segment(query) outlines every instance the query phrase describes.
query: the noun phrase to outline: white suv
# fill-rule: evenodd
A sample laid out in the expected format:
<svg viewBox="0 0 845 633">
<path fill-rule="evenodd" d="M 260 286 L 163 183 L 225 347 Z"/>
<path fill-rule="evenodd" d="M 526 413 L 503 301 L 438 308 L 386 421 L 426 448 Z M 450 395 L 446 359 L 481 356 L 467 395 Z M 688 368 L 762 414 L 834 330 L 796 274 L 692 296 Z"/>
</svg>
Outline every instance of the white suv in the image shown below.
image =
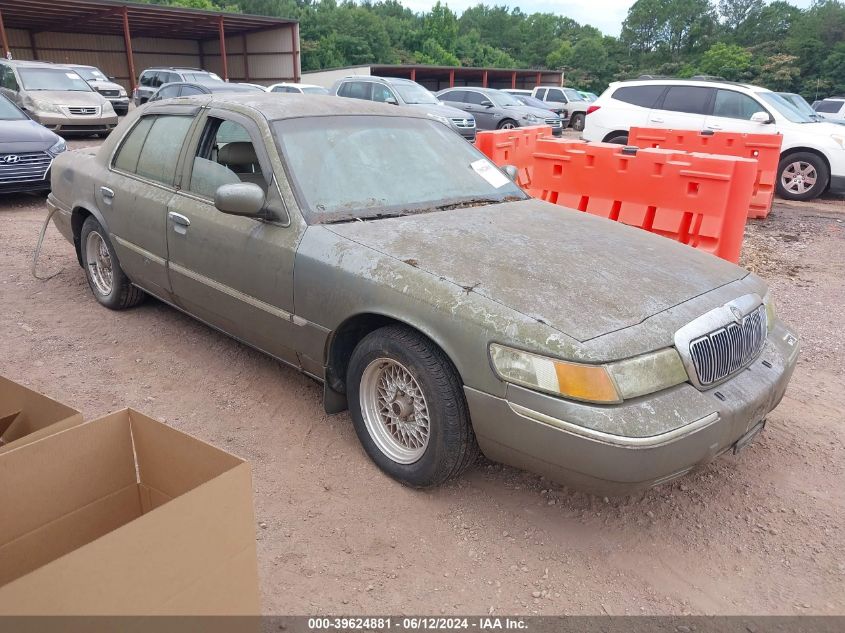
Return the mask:
<svg viewBox="0 0 845 633">
<path fill-rule="evenodd" d="M 613 83 L 588 109 L 583 137 L 587 141 L 626 143 L 630 127 L 651 127 L 675 129 L 727 131 L 745 133 L 778 133 L 783 135 L 781 158 L 778 170 L 777 194 L 789 200 L 807 200 L 817 197 L 826 191 L 845 193 L 845 130 L 839 125 L 813 120 L 772 91 L 755 86 L 708 80 L 652 79 Z"/>
</svg>

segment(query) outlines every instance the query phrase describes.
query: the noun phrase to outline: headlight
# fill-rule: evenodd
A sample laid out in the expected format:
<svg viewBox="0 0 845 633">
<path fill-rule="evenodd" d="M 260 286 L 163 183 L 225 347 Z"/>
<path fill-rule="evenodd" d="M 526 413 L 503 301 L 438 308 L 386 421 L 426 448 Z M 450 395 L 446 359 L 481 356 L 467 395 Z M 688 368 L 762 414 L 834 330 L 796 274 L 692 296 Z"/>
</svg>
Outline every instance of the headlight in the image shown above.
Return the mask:
<svg viewBox="0 0 845 633">
<path fill-rule="evenodd" d="M 845 135 L 836 134 L 832 134 L 831 139 L 836 142 L 840 149 L 845 149 Z"/>
<path fill-rule="evenodd" d="M 47 150 L 51 155 L 55 156 L 63 152 L 68 148 L 64 139 L 59 139 L 56 143 Z"/>
<path fill-rule="evenodd" d="M 115 114 L 115 112 L 112 105 L 110 101 L 106 100 L 105 100 L 102 106 L 102 112 L 107 115 L 110 114 Z"/>
<path fill-rule="evenodd" d="M 125 97 L 127 96 L 127 92 L 124 88 L 120 88 L 118 92 L 119 97 Z"/>
<path fill-rule="evenodd" d="M 490 354 L 494 369 L 501 379 L 533 389 L 575 400 L 607 404 L 618 403 L 626 399 L 652 393 L 688 381 L 688 376 L 677 351 L 671 348 L 605 365 L 591 365 L 564 361 L 545 357 L 496 344 L 490 344 Z"/>
<path fill-rule="evenodd" d="M 774 326 L 774 323 L 777 317 L 774 302 L 770 292 L 767 292 L 763 299 L 763 302 L 766 310 L 767 326 L 767 331 L 771 331 Z"/>
<path fill-rule="evenodd" d="M 452 125 L 450 121 L 447 117 L 431 113 L 427 113 L 427 116 L 431 118 L 448 126 Z"/>
<path fill-rule="evenodd" d="M 61 107 L 58 105 L 49 102 L 31 99 L 30 104 L 31 109 L 37 112 L 62 113 Z"/>
<path fill-rule="evenodd" d="M 544 120 L 534 114 L 530 114 L 530 113 L 523 116 L 523 120 L 530 122 L 539 122 Z"/>
</svg>

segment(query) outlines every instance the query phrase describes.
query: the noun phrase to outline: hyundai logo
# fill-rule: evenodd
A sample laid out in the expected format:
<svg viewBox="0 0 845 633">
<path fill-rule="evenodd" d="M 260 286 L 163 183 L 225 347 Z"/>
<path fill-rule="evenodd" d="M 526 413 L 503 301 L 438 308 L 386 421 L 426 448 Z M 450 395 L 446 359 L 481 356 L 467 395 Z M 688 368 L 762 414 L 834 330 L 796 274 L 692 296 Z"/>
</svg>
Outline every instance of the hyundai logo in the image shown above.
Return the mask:
<svg viewBox="0 0 845 633">
<path fill-rule="evenodd" d="M 13 164 L 18 163 L 20 159 L 18 155 L 11 155 L 0 156 L 0 162 L 8 164 Z"/>
</svg>

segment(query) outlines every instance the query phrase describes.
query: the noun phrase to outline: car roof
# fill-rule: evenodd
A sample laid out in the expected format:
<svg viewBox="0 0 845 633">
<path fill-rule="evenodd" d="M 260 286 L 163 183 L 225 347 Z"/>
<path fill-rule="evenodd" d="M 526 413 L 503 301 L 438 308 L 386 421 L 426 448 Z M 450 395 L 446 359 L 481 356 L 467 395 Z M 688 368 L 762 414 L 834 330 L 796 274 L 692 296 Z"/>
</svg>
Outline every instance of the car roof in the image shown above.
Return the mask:
<svg viewBox="0 0 845 633">
<path fill-rule="evenodd" d="M 247 108 L 257 112 L 268 121 L 326 116 L 363 115 L 388 116 L 431 120 L 426 114 L 411 108 L 398 108 L 390 104 L 378 103 L 367 100 L 340 98 L 329 95 L 304 95 L 292 93 L 269 93 L 261 91 L 244 93 L 225 93 L 195 95 L 173 99 L 169 103 L 191 104 L 202 106 L 212 105 L 224 107 L 231 105 L 232 109 Z"/>
<path fill-rule="evenodd" d="M 59 64 L 48 62 L 29 60 L 12 60 L 0 58 L 0 61 L 19 67 L 47 67 L 60 69 L 70 67 L 68 64 Z"/>
<path fill-rule="evenodd" d="M 737 88 L 737 87 L 756 92 L 771 92 L 770 90 L 757 86 L 724 80 L 706 79 L 665 78 L 664 78 L 652 78 L 648 79 L 636 79 L 613 82 L 610 86 L 651 85 L 683 85 L 705 87 L 717 87 L 721 86 Z"/>
<path fill-rule="evenodd" d="M 208 74 L 212 74 L 212 72 L 199 68 L 190 67 L 172 66 L 154 66 L 144 70 L 142 72 L 166 70 L 171 71 L 181 71 L 200 72 Z"/>
</svg>

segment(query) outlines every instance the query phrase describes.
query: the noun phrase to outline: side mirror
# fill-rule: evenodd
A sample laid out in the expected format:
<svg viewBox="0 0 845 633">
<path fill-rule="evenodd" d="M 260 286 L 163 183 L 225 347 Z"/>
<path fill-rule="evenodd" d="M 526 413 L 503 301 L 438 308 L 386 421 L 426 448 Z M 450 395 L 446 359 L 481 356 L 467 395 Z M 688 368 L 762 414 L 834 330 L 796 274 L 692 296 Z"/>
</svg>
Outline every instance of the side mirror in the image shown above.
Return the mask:
<svg viewBox="0 0 845 633">
<path fill-rule="evenodd" d="M 265 197 L 264 191 L 257 185 L 253 183 L 234 183 L 220 186 L 215 192 L 214 203 L 216 208 L 223 213 L 239 216 L 259 218 L 264 217 Z"/>
<path fill-rule="evenodd" d="M 502 169 L 507 176 L 514 182 L 517 182 L 519 172 L 517 167 L 513 165 L 508 164 L 503 166 Z"/>
<path fill-rule="evenodd" d="M 483 100 L 480 104 L 481 106 L 489 108 L 493 107 L 493 103 L 491 101 L 487 100 Z"/>
<path fill-rule="evenodd" d="M 753 114 L 750 120 L 755 123 L 764 124 L 769 124 L 773 123 L 771 116 L 765 112 L 761 111 Z"/>
<path fill-rule="evenodd" d="M 398 105 L 398 101 L 394 98 L 392 97 L 388 97 L 385 101 L 385 103 L 393 105 Z"/>
</svg>

